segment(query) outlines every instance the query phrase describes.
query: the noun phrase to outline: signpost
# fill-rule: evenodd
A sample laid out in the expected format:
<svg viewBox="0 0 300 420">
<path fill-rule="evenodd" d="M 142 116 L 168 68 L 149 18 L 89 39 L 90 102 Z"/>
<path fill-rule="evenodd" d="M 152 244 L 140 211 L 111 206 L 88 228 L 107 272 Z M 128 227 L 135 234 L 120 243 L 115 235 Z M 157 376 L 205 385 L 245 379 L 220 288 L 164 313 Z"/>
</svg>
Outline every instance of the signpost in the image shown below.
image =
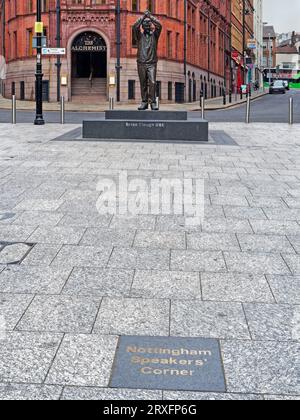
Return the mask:
<svg viewBox="0 0 300 420">
<path fill-rule="evenodd" d="M 41 59 L 42 45 L 42 39 L 44 26 L 42 20 L 42 7 L 41 0 L 36 1 L 37 8 L 35 28 L 37 39 L 37 45 L 36 68 L 36 114 L 34 122 L 35 125 L 44 125 L 45 123 L 43 115 L 43 100 L 42 96 L 43 84 L 42 57 Z"/>
<path fill-rule="evenodd" d="M 42 48 L 42 54 L 45 55 L 59 55 L 61 56 L 66 55 L 66 49 L 64 48 Z"/>
</svg>

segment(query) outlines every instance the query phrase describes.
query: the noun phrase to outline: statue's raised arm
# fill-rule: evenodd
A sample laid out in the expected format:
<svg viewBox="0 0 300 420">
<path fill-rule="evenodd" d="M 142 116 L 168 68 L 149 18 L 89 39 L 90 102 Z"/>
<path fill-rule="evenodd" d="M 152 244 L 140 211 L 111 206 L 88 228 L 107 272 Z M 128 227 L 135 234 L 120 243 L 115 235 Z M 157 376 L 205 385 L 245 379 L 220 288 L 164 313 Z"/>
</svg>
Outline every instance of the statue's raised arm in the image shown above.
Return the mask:
<svg viewBox="0 0 300 420">
<path fill-rule="evenodd" d="M 162 30 L 162 25 L 158 19 L 151 15 L 150 14 L 150 18 L 152 22 L 155 27 L 155 34 L 157 38 L 159 38 L 161 34 Z"/>
<path fill-rule="evenodd" d="M 134 25 L 134 31 L 137 43 L 138 50 L 137 59 L 141 89 L 142 103 L 138 110 L 147 110 L 150 102 L 152 110 L 158 110 L 158 106 L 156 102 L 156 80 L 158 56 L 158 41 L 162 31 L 162 26 L 158 19 L 151 15 L 150 11 L 146 11 L 143 17 L 139 18 Z"/>
</svg>

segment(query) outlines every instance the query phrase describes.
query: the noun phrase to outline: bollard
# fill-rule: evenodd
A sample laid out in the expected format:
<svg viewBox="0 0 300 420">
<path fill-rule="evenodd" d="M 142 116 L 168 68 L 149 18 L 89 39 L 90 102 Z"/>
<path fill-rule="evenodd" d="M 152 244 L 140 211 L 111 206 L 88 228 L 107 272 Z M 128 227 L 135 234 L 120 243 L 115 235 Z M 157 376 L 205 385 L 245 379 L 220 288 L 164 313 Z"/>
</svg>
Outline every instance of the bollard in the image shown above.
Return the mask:
<svg viewBox="0 0 300 420">
<path fill-rule="evenodd" d="M 223 105 L 226 106 L 226 92 L 224 88 L 223 93 Z"/>
<path fill-rule="evenodd" d="M 12 98 L 12 124 L 16 124 L 17 122 L 17 112 L 16 99 L 16 95 L 13 95 Z"/>
<path fill-rule="evenodd" d="M 60 105 L 60 122 L 62 125 L 65 124 L 65 100 L 64 96 L 61 96 Z"/>
<path fill-rule="evenodd" d="M 231 105 L 232 101 L 232 91 L 230 88 L 229 93 L 229 102 Z"/>
<path fill-rule="evenodd" d="M 251 99 L 249 95 L 248 95 L 247 99 L 246 112 L 246 124 L 249 124 L 250 123 L 250 119 L 251 105 Z"/>
<path fill-rule="evenodd" d="M 158 109 L 160 109 L 160 99 L 158 95 L 156 98 L 156 104 Z"/>
<path fill-rule="evenodd" d="M 200 110 L 202 107 L 202 99 L 204 96 L 202 89 L 200 92 Z"/>
<path fill-rule="evenodd" d="M 292 96 L 289 101 L 289 124 L 292 125 L 294 124 L 294 102 Z"/>
<path fill-rule="evenodd" d="M 205 99 L 203 95 L 201 98 L 201 118 L 204 119 L 205 119 Z"/>
</svg>

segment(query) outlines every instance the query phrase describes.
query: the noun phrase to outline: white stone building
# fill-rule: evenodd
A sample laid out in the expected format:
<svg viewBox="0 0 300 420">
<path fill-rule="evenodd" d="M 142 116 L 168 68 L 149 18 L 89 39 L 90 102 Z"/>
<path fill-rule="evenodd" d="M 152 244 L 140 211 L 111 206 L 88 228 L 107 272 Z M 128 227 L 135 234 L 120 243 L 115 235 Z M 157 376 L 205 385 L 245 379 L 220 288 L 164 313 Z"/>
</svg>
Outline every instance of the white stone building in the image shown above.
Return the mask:
<svg viewBox="0 0 300 420">
<path fill-rule="evenodd" d="M 259 81 L 261 87 L 263 84 L 263 57 L 264 53 L 263 36 L 263 0 L 254 0 L 254 35 L 256 42 L 256 49 L 255 53 L 256 57 L 255 65 L 255 69 L 253 72 L 253 82 Z"/>
</svg>

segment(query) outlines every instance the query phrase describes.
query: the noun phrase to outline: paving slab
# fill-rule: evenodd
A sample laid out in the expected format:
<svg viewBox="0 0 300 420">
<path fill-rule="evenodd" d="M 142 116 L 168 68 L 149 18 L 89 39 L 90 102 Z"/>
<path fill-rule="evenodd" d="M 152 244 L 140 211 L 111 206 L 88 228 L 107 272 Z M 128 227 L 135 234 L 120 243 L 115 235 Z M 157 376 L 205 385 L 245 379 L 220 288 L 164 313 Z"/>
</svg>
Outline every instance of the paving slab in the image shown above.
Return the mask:
<svg viewBox="0 0 300 420">
<path fill-rule="evenodd" d="M 35 331 L 67 333 L 91 333 L 102 299 L 83 296 L 56 296 L 36 296 L 25 313 L 20 322 L 17 326 L 17 330 L 22 331 Z"/>
<path fill-rule="evenodd" d="M 80 244 L 88 246 L 105 246 L 118 247 L 116 246 L 123 247 L 131 247 L 133 244 L 135 236 L 135 230 L 122 229 L 124 230 L 97 228 L 88 228 L 85 232 L 81 240 Z"/>
<path fill-rule="evenodd" d="M 295 253 L 294 249 L 288 240 L 286 236 L 272 235 L 243 235 L 239 234 L 237 235 L 240 246 L 243 252 L 266 253 Z"/>
<path fill-rule="evenodd" d="M 286 263 L 290 269 L 293 275 L 300 275 L 300 255 L 283 254 L 283 257 Z"/>
<path fill-rule="evenodd" d="M 200 272 L 204 271 L 213 272 L 226 272 L 227 270 L 222 252 L 208 251 L 199 251 L 190 250 L 186 251 L 171 251 L 171 270 L 177 271 Z"/>
<path fill-rule="evenodd" d="M 249 253 L 249 252 L 234 253 L 230 253 L 226 252 L 224 255 L 228 269 L 231 272 L 254 274 L 286 275 L 292 274 L 288 266 L 283 259 L 280 254 Z M 287 264 L 289 262 L 286 260 Z"/>
<path fill-rule="evenodd" d="M 186 249 L 186 239 L 184 233 L 166 232 L 141 231 L 138 231 L 135 237 L 134 244 L 135 247 L 145 248 L 149 248 L 174 249 Z"/>
<path fill-rule="evenodd" d="M 84 246 L 64 245 L 60 250 L 51 265 L 55 268 L 62 268 L 87 267 L 105 267 L 107 264 L 110 257 L 112 251 L 112 247 L 98 247 Z"/>
<path fill-rule="evenodd" d="M 78 245 L 83 236 L 85 232 L 85 228 L 63 227 L 40 227 L 30 236 L 29 241 L 34 243 L 55 244 L 59 244 L 63 245 L 64 244 L 74 245 Z"/>
<path fill-rule="evenodd" d="M 58 386 L 40 385 L 30 384 L 0 384 L 0 400 L 5 401 L 48 401 L 59 400 L 62 392 L 63 388 Z"/>
<path fill-rule="evenodd" d="M 123 270 L 88 268 L 75 268 L 72 272 L 63 290 L 63 293 L 69 295 L 107 296 L 115 297 L 129 295 L 134 275 L 134 270 Z"/>
<path fill-rule="evenodd" d="M 145 400 L 149 401 L 162 400 L 162 391 L 154 391 L 142 389 L 119 389 L 107 388 L 85 387 L 73 387 L 65 386 L 61 399 L 61 400 L 72 401 L 109 401 L 113 400 L 122 401 L 122 400 L 131 401 Z"/>
<path fill-rule="evenodd" d="M 3 225 L 5 226 L 1 226 L 0 235 L 0 241 L 3 242 L 26 242 L 30 235 L 35 231 L 36 227 L 32 226 L 25 226 L 7 225 Z"/>
<path fill-rule="evenodd" d="M 252 340 L 288 341 L 295 340 L 293 341 L 300 340 L 300 306 L 283 305 L 273 304 L 252 304 L 248 303 L 244 305 L 245 313 L 251 334 Z"/>
<path fill-rule="evenodd" d="M 244 394 L 217 393 L 209 393 L 193 392 L 163 391 L 163 400 L 176 401 L 258 401 L 263 400 L 263 397 L 258 395 Z"/>
<path fill-rule="evenodd" d="M 110 378 L 111 371 L 118 340 L 118 336 L 84 335 L 66 335 L 63 340 L 55 359 L 46 379 L 46 384 L 97 387 L 108 387 Z"/>
<path fill-rule="evenodd" d="M 245 341 L 223 341 L 221 345 L 223 356 L 224 366 L 228 392 L 256 393 L 261 394 L 300 395 L 299 372 L 299 358 L 300 344 L 291 342 Z"/>
<path fill-rule="evenodd" d="M 36 267 L 41 266 L 49 266 L 57 255 L 62 247 L 62 244 L 51 245 L 53 244 L 35 244 L 30 252 L 22 262 L 22 266 L 32 266 Z"/>
<path fill-rule="evenodd" d="M 16 382 L 41 384 L 44 380 L 55 356 L 57 350 L 63 337 L 62 334 L 52 334 L 25 332 L 8 332 L 0 342 L 0 379 L 1 383 L 7 383 Z"/>
<path fill-rule="evenodd" d="M 22 316 L 31 302 L 34 296 L 32 295 L 10 294 L 6 294 L 0 293 L 0 314 L 3 318 L 5 323 L 5 328 L 8 330 L 13 330 L 16 326 Z"/>
<path fill-rule="evenodd" d="M 300 304 L 300 277 L 292 276 L 267 276 L 267 279 L 277 303 L 284 303 L 298 305 Z"/>
<path fill-rule="evenodd" d="M 189 233 L 187 236 L 187 249 L 200 250 L 225 251 L 240 251 L 241 249 L 237 240 L 236 235 L 223 233 L 221 234 L 216 234 L 201 232 L 203 233 Z"/>
<path fill-rule="evenodd" d="M 173 301 L 171 307 L 171 336 L 192 337 L 226 338 L 245 339 L 250 339 L 249 332 L 242 306 L 241 304 L 235 303 L 211 302 L 205 302 L 188 300 L 186 301 Z"/>
<path fill-rule="evenodd" d="M 228 302 L 255 302 L 274 303 L 275 301 L 271 290 L 265 275 L 242 274 L 232 273 L 201 273 L 201 280 L 203 300 L 208 301 L 218 301 L 220 300 Z"/>
<path fill-rule="evenodd" d="M 201 291 L 199 274 L 197 273 L 160 271 L 153 271 L 137 270 L 135 274 L 130 293 L 132 297 L 145 298 L 176 299 L 201 299 Z"/>
<path fill-rule="evenodd" d="M 0 275 L 0 292 L 5 293 L 36 294 L 59 294 L 66 282 L 71 272 L 70 270 L 64 270 L 66 269 L 59 270 L 48 267 L 38 267 L 16 266 L 9 266 Z"/>
<path fill-rule="evenodd" d="M 282 219 L 281 221 L 277 220 L 266 220 L 268 221 L 260 220 L 251 220 L 251 224 L 256 234 L 277 235 L 300 235 L 300 225 L 295 221 L 285 221 Z"/>
<path fill-rule="evenodd" d="M 144 269 L 149 270 L 168 270 L 170 266 L 170 252 L 169 250 L 137 248 L 114 248 L 107 267 L 113 268 L 126 269 L 135 269 L 140 270 Z"/>
<path fill-rule="evenodd" d="M 37 199 L 27 200 L 25 199 L 19 204 L 15 207 L 16 210 L 35 211 L 57 211 L 62 204 L 63 204 L 63 200 L 57 200 Z"/>
<path fill-rule="evenodd" d="M 233 219 L 227 218 L 221 218 L 219 219 L 206 219 L 203 224 L 202 227 L 203 232 L 214 233 L 220 233 L 222 234 L 227 233 L 231 234 L 236 233 L 242 233 L 249 234 L 253 233 L 253 229 L 250 225 L 248 220 Z"/>
<path fill-rule="evenodd" d="M 123 335 L 140 335 L 163 336 L 169 336 L 170 304 L 168 300 L 140 299 L 120 299 L 104 298 L 102 302 L 94 328 L 93 332 L 98 334 Z"/>
</svg>

